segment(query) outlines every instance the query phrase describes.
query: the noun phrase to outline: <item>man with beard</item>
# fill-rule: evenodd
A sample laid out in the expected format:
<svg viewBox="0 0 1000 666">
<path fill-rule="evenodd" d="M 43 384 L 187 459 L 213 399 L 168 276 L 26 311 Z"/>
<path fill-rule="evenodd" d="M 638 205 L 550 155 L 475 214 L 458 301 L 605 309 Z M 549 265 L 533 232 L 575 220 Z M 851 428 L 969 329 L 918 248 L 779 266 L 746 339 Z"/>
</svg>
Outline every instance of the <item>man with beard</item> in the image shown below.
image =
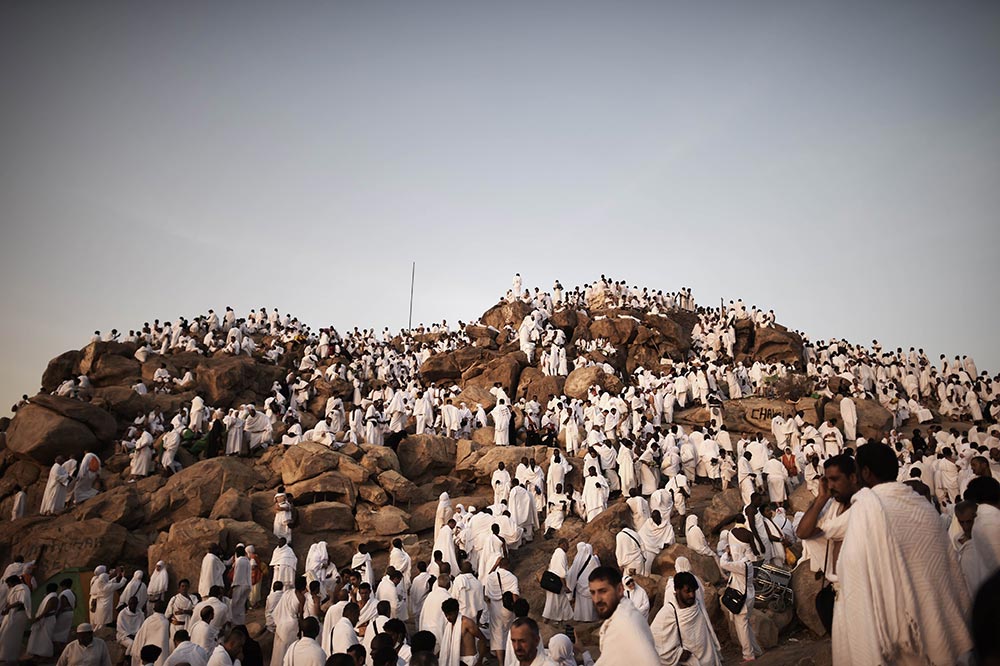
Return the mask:
<svg viewBox="0 0 1000 666">
<path fill-rule="evenodd" d="M 588 578 L 590 594 L 599 617 L 604 620 L 600 632 L 601 657 L 596 662 L 596 666 L 659 666 L 660 660 L 649 625 L 629 599 L 625 597 L 621 573 L 613 567 L 601 566 L 592 571 Z"/>
</svg>

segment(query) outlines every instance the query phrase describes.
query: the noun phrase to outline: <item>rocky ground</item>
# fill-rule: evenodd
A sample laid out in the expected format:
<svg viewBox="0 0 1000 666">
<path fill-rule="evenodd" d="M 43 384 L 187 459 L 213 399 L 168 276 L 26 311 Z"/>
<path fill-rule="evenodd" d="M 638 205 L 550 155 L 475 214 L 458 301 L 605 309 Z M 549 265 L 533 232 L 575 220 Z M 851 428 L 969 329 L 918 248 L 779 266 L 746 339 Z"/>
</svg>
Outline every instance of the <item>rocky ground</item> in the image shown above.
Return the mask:
<svg viewBox="0 0 1000 666">
<path fill-rule="evenodd" d="M 272 534 L 274 490 L 281 484 L 293 495 L 301 517 L 293 541 L 301 563 L 311 543 L 326 540 L 335 563 L 346 564 L 360 541 L 372 546 L 377 568 L 384 567 L 391 538 L 401 537 L 415 560 L 429 559 L 436 498 L 446 490 L 457 504 L 488 505 L 489 477 L 500 460 L 514 466 L 523 457 L 534 457 L 546 469 L 550 453 L 543 447 L 493 447 L 492 427 L 478 430 L 470 441 L 424 435 L 407 437 L 395 451 L 387 447 L 346 445 L 336 452 L 311 442 L 282 451 L 279 446 L 251 459 L 225 458 L 197 461 L 181 451 L 182 471 L 170 477 L 162 473 L 128 484 L 128 457 L 114 453 L 114 443 L 134 417 L 157 406 L 170 416 L 198 394 L 216 408 L 263 401 L 272 382 L 297 366 L 299 345 L 290 342 L 280 367 L 256 358 L 173 354 L 140 365 L 133 357 L 134 345 L 99 342 L 52 359 L 41 380 L 44 391 L 51 391 L 65 378 L 88 372 L 95 387 L 88 402 L 39 394 L 11 420 L 0 423 L 0 517 L 8 518 L 15 484 L 27 489 L 29 516 L 0 528 L 0 561 L 7 562 L 16 552 L 36 561 L 40 582 L 68 568 L 117 563 L 147 570 L 159 559 L 167 560 L 173 584 L 181 577 L 197 579 L 201 558 L 212 543 L 231 553 L 238 542 L 252 543 L 266 559 L 276 542 Z M 429 358 L 420 369 L 422 380 L 459 384 L 463 401 L 493 406 L 488 388 L 500 381 L 510 396 L 584 395 L 592 383 L 611 391 L 621 390 L 621 379 L 594 367 L 574 371 L 567 377 L 545 377 L 512 343 L 498 342 L 495 329 L 522 320 L 526 305 L 501 303 L 483 314 L 483 326 L 466 327 L 473 344 Z M 616 354 L 590 353 L 592 360 L 609 363 L 626 377 L 637 367 L 661 368 L 690 351 L 693 314 L 653 316 L 637 311 L 580 312 L 566 309 L 553 317 L 572 343 L 578 339 L 606 338 L 616 347 Z M 822 663 L 829 648 L 814 632 L 822 630 L 810 609 L 816 582 L 797 574 L 796 590 L 805 600 L 796 611 L 755 610 L 752 621 L 772 663 Z M 78 457 L 85 451 L 97 451 L 105 461 L 101 494 L 57 517 L 36 516 L 49 467 L 57 454 Z M 805 395 L 802 376 L 794 376 L 775 397 L 727 401 L 723 414 L 731 432 L 769 432 L 771 416 L 804 410 L 808 421 L 838 415 L 837 400 L 824 403 Z M 713 559 L 693 554 L 679 543 L 658 556 L 651 577 L 640 580 L 653 602 L 652 616 L 662 603 L 662 589 L 677 556 L 686 555 L 708 588 L 705 598 L 729 657 L 737 659 L 717 599 L 723 581 Z M 738 359 L 802 361 L 802 340 L 782 327 L 754 330 L 742 321 L 737 338 Z M 560 534 L 571 541 L 571 557 L 577 540 L 590 542 L 603 562 L 613 562 L 614 538 L 627 511 L 620 500 L 589 526 L 570 519 Z M 513 565 L 535 613 L 540 613 L 545 595 L 534 583 L 545 569 L 555 542 L 539 539 L 518 551 Z M 128 387 L 140 378 L 149 381 L 162 360 L 175 375 L 180 368 L 192 368 L 198 383 L 192 392 L 138 396 Z M 719 493 L 696 485 L 692 506 L 707 534 L 740 506 L 736 490 Z M 890 413 L 873 401 L 859 401 L 860 432 L 867 437 L 880 437 L 891 421 Z M 319 381 L 302 428 L 313 427 L 330 395 L 352 398 L 348 383 Z M 706 408 L 676 412 L 677 423 L 702 426 L 710 419 Z M 595 625 L 578 629 L 581 645 L 596 650 Z M 579 459 L 568 481 L 580 485 Z M 793 500 L 793 510 L 808 502 L 799 494 Z"/>
</svg>

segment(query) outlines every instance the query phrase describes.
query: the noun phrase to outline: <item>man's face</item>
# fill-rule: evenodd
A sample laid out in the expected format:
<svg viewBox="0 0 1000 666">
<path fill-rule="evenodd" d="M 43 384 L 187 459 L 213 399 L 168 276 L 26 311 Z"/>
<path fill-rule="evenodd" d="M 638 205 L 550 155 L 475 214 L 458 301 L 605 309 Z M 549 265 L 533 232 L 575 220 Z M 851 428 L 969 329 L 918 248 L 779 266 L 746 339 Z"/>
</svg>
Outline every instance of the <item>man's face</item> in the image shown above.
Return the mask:
<svg viewBox="0 0 1000 666">
<path fill-rule="evenodd" d="M 457 611 L 455 612 L 445 613 L 445 617 L 450 624 L 454 624 L 457 620 L 459 615 Z"/>
<path fill-rule="evenodd" d="M 93 641 L 93 632 L 88 632 L 84 633 L 78 633 L 78 640 L 82 646 L 89 646 Z"/>
<path fill-rule="evenodd" d="M 966 537 L 972 538 L 972 531 L 976 516 L 976 511 L 969 510 L 958 513 L 956 513 L 956 518 L 962 529 Z"/>
<path fill-rule="evenodd" d="M 989 467 L 987 462 L 981 460 L 974 459 L 971 464 L 971 468 L 975 476 L 987 476 L 989 473 Z"/>
<path fill-rule="evenodd" d="M 535 659 L 539 642 L 539 637 L 535 635 L 529 626 L 511 627 L 510 637 L 515 655 L 520 662 L 525 663 L 529 663 Z"/>
<path fill-rule="evenodd" d="M 695 603 L 696 595 L 696 590 L 685 587 L 680 587 L 675 590 L 675 595 L 679 604 L 683 608 L 687 608 Z"/>
<path fill-rule="evenodd" d="M 842 504 L 847 505 L 853 495 L 858 489 L 858 483 L 856 475 L 845 475 L 837 465 L 832 465 L 824 471 L 830 493 L 833 498 Z"/>
<path fill-rule="evenodd" d="M 622 584 L 613 585 L 609 582 L 604 580 L 596 580 L 589 583 L 589 589 L 596 611 L 601 619 L 607 619 L 614 613 L 624 593 Z"/>
<path fill-rule="evenodd" d="M 359 588 L 359 596 L 362 602 L 362 603 L 366 603 L 369 599 L 371 595 L 371 591 L 366 588 Z"/>
</svg>

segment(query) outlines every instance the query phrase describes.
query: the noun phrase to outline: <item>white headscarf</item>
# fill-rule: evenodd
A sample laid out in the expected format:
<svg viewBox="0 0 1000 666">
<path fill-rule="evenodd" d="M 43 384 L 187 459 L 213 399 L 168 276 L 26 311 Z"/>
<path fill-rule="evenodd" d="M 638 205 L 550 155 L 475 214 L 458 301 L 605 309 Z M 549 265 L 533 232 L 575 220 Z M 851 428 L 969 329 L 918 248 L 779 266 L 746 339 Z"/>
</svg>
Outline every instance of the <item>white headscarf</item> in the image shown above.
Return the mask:
<svg viewBox="0 0 1000 666">
<path fill-rule="evenodd" d="M 551 637 L 548 643 L 547 652 L 550 659 L 558 666 L 577 666 L 574 654 L 573 645 L 569 638 L 564 634 L 556 634 Z"/>
<path fill-rule="evenodd" d="M 151 575 L 147 588 L 148 595 L 152 596 L 164 594 L 167 590 L 168 584 L 168 573 L 165 566 L 165 562 L 161 560 L 156 563 L 156 567 Z"/>
</svg>

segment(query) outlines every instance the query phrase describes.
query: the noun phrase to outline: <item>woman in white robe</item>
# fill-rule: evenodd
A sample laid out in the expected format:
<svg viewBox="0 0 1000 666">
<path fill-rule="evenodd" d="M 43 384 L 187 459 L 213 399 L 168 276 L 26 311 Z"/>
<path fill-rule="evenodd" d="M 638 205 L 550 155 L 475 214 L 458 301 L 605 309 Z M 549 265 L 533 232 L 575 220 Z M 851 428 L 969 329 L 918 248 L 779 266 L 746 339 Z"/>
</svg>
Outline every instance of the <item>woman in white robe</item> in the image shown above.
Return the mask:
<svg viewBox="0 0 1000 666">
<path fill-rule="evenodd" d="M 442 492 L 439 497 L 439 501 L 435 515 L 434 534 L 435 541 L 442 526 L 446 525 L 448 521 L 453 515 L 453 510 L 450 498 L 448 492 Z"/>
<path fill-rule="evenodd" d="M 147 615 L 152 614 L 155 602 L 167 600 L 166 596 L 169 580 L 167 569 L 164 561 L 160 560 L 156 564 L 150 578 L 147 588 Z"/>
<path fill-rule="evenodd" d="M 143 582 L 144 575 L 141 570 L 136 570 L 120 595 L 119 608 L 124 607 L 132 596 L 136 596 L 138 600 L 138 609 L 144 610 L 148 599 L 147 585 Z"/>
</svg>

